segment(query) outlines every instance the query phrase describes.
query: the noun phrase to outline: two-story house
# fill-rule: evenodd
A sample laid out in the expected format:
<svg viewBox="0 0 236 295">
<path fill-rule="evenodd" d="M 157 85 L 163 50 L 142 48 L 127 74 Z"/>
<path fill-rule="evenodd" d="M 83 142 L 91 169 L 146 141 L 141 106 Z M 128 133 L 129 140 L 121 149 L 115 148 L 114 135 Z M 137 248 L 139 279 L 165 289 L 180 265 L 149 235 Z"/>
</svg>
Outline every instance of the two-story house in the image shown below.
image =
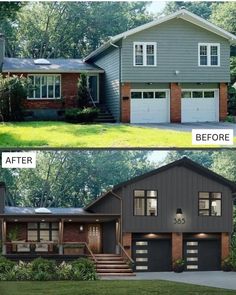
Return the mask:
<svg viewBox="0 0 236 295">
<path fill-rule="evenodd" d="M 82 244 L 86 247 L 82 255 L 88 255 L 94 259 L 99 273 L 124 274 L 133 274 L 126 262 L 134 262 L 134 271 L 171 271 L 173 261 L 180 258 L 184 258 L 186 262 L 186 270 L 219 270 L 221 266 L 221 261 L 229 255 L 231 233 L 233 228 L 233 197 L 236 191 L 236 184 L 184 157 L 174 162 L 115 186 L 109 191 L 84 208 L 35 208 L 9 207 L 4 205 L 5 185 L 1 183 L 0 194 L 0 217 L 2 225 L 2 243 L 3 255 L 13 259 L 27 259 L 39 256 L 63 260 L 79 255 L 77 247 Z M 12 241 L 10 233 L 18 230 Z"/>
<path fill-rule="evenodd" d="M 72 106 L 76 96 L 76 82 L 81 72 L 88 72 L 90 79 L 90 88 L 95 102 L 105 104 L 112 114 L 116 121 L 137 123 L 196 122 L 215 122 L 226 119 L 227 113 L 227 86 L 230 81 L 230 67 L 229 63 L 230 51 L 230 45 L 236 42 L 235 36 L 200 17 L 184 9 L 113 37 L 107 42 L 82 60 L 42 59 L 37 60 L 27 59 L 4 58 L 4 50 L 0 48 L 0 61 L 3 73 L 27 74 L 38 88 L 30 94 L 24 107 L 42 115 L 42 111 L 52 110 L 56 114 L 61 109 Z M 2 38 L 0 42 L 0 46 L 4 43 Z"/>
</svg>

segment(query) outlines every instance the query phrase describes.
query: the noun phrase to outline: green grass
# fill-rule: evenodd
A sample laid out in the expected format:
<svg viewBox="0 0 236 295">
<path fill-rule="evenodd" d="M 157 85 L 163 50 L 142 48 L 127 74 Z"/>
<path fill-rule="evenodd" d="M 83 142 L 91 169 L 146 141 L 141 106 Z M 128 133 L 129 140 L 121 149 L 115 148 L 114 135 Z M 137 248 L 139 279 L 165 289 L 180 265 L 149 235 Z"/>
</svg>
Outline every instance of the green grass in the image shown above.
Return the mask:
<svg viewBox="0 0 236 295">
<path fill-rule="evenodd" d="M 126 295 L 124 294 L 131 295 L 161 294 L 174 294 L 178 295 L 189 294 L 197 295 L 216 294 L 222 295 L 227 294 L 235 294 L 235 291 L 213 288 L 188 284 L 177 283 L 165 281 L 104 281 L 82 282 L 70 282 L 0 282 L 0 295 L 27 295 L 31 294 L 36 295 L 66 295 L 71 294 L 76 295 L 80 294 L 85 295 Z"/>
<path fill-rule="evenodd" d="M 62 122 L 23 122 L 19 123 L 7 123 L 0 125 L 0 147 L 83 147 L 97 148 L 106 147 L 191 147 L 191 132 L 181 132 L 151 128 L 134 126 L 121 124 L 92 124 L 88 125 L 82 124 L 73 124 Z"/>
</svg>

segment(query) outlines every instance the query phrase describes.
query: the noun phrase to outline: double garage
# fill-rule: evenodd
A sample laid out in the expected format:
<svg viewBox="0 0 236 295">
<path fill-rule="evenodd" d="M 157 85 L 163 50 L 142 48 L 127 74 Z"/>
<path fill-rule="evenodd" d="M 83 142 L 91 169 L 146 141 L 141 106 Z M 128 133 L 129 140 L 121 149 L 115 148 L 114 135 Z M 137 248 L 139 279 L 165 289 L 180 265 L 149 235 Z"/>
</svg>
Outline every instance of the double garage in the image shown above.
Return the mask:
<svg viewBox="0 0 236 295">
<path fill-rule="evenodd" d="M 171 123 L 170 104 L 170 89 L 137 89 L 131 89 L 130 121 L 132 123 Z M 182 88 L 181 95 L 181 123 L 196 122 L 219 122 L 219 88 L 204 89 Z"/>
<path fill-rule="evenodd" d="M 143 234 L 133 234 L 132 247 L 132 256 L 135 263 L 134 271 L 138 272 L 139 271 L 157 272 L 164 271 L 172 271 L 172 243 L 171 236 L 167 234 L 165 235 L 159 235 L 152 234 L 147 235 Z M 218 236 L 202 238 L 198 238 L 188 235 L 183 237 L 183 257 L 186 263 L 185 271 L 207 271 L 220 270 L 221 266 L 221 246 L 220 239 Z"/>
</svg>

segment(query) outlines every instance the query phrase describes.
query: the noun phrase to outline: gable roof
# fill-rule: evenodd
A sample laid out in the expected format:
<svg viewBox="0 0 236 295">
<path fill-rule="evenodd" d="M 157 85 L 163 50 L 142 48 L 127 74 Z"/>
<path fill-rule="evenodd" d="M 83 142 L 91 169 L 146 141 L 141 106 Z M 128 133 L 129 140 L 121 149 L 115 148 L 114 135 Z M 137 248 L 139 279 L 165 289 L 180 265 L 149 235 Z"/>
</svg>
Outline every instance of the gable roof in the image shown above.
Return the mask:
<svg viewBox="0 0 236 295">
<path fill-rule="evenodd" d="M 113 187 L 113 190 L 116 190 L 124 186 L 135 182 L 151 176 L 167 170 L 173 167 L 181 167 L 179 166 L 185 167 L 198 173 L 204 176 L 222 184 L 229 187 L 233 192 L 236 192 L 236 183 L 231 181 L 199 164 L 193 161 L 186 157 L 182 157 L 182 158 L 178 160 L 166 165 L 139 176 L 133 178 L 129 180 L 119 184 Z"/>
<path fill-rule="evenodd" d="M 236 183 L 231 181 L 216 173 L 193 161 L 186 157 L 184 157 L 180 159 L 146 173 L 139 176 L 133 178 L 127 181 L 121 183 L 114 186 L 112 190 L 110 190 L 97 199 L 86 206 L 85 209 L 86 210 L 90 209 L 93 205 L 101 200 L 109 194 L 111 193 L 115 195 L 115 191 L 125 186 L 136 182 L 159 173 L 167 170 L 173 167 L 181 167 L 179 166 L 185 167 L 198 173 L 205 176 L 206 177 L 218 182 L 228 187 L 233 191 L 231 192 L 236 192 Z"/>
<path fill-rule="evenodd" d="M 229 40 L 231 44 L 232 43 L 236 44 L 236 36 L 217 26 L 206 20 L 201 17 L 197 16 L 196 14 L 192 13 L 185 9 L 181 9 L 181 10 L 167 16 L 159 18 L 158 19 L 137 27 L 112 37 L 105 43 L 101 46 L 95 50 L 86 57 L 85 57 L 84 61 L 87 61 L 93 58 L 101 53 L 108 48 L 114 43 L 122 39 L 134 34 L 142 31 L 176 18 L 180 18 L 187 21 L 192 23 L 209 31 Z"/>
<path fill-rule="evenodd" d="M 47 59 L 48 63 L 41 64 L 34 62 L 38 60 L 27 58 L 4 58 L 2 72 L 6 73 L 10 72 L 11 73 L 46 73 L 44 72 L 51 73 L 79 73 L 83 72 L 102 73 L 104 72 L 104 70 L 95 65 L 91 64 L 85 62 L 80 59 Z"/>
</svg>

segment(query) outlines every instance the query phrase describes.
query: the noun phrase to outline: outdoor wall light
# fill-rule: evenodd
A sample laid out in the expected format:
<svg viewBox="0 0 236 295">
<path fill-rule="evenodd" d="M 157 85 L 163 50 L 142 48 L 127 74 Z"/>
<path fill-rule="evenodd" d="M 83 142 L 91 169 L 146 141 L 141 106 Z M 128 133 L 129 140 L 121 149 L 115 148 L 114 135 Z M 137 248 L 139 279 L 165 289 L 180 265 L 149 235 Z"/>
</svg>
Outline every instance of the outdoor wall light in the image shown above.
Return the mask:
<svg viewBox="0 0 236 295">
<path fill-rule="evenodd" d="M 14 222 L 18 222 L 18 219 L 14 219 Z"/>
<path fill-rule="evenodd" d="M 81 230 L 79 231 L 83 231 L 84 229 L 83 225 L 80 225 L 79 229 Z"/>
<path fill-rule="evenodd" d="M 178 75 L 180 74 L 180 71 L 179 70 L 175 70 L 175 74 Z"/>
<path fill-rule="evenodd" d="M 176 217 L 174 219 L 174 224 L 185 224 L 185 218 L 183 217 L 183 213 L 181 208 L 177 208 L 176 211 Z"/>
<path fill-rule="evenodd" d="M 72 222 L 72 219 L 67 220 L 70 222 Z"/>
</svg>

